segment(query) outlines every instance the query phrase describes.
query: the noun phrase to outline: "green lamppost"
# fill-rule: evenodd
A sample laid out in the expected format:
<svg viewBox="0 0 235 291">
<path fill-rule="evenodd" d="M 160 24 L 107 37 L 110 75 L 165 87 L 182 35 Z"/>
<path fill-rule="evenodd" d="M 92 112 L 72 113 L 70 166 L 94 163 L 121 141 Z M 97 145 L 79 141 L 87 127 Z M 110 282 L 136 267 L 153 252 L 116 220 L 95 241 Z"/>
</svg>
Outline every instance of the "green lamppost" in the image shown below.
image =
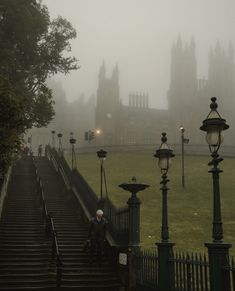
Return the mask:
<svg viewBox="0 0 235 291">
<path fill-rule="evenodd" d="M 185 131 L 185 128 L 182 126 L 180 126 L 181 138 L 181 156 L 182 172 L 182 186 L 184 189 L 185 185 L 185 167 L 184 163 L 185 151 L 184 145 L 189 143 L 189 139 L 187 137 L 186 139 L 184 135 Z"/>
<path fill-rule="evenodd" d="M 158 248 L 158 265 L 159 291 L 171 291 L 174 285 L 174 267 L 170 260 L 173 256 L 173 243 L 169 242 L 168 216 L 167 194 L 169 189 L 168 190 L 167 184 L 169 180 L 167 176 L 168 171 L 171 164 L 171 158 L 174 157 L 173 151 L 168 147 L 166 133 L 162 133 L 161 142 L 160 148 L 156 152 L 154 156 L 159 159 L 158 161 L 158 165 L 161 171 L 162 177 L 162 181 L 159 183 L 163 186 L 161 187 L 162 193 L 162 217 L 161 238 L 161 242 L 157 243 L 156 244 Z"/>
<path fill-rule="evenodd" d="M 230 283 L 229 272 L 226 272 L 223 268 L 229 265 L 229 261 L 228 257 L 229 251 L 231 244 L 223 243 L 223 229 L 221 213 L 221 205 L 220 192 L 219 175 L 222 171 L 218 166 L 223 159 L 219 156 L 218 151 L 223 141 L 223 131 L 230 127 L 226 124 L 226 120 L 221 117 L 217 110 L 218 106 L 216 102 L 216 97 L 211 97 L 210 111 L 200 128 L 201 130 L 206 132 L 206 140 L 208 144 L 212 159 L 208 164 L 208 165 L 213 167 L 208 171 L 212 173 L 213 185 L 213 227 L 212 234 L 213 242 L 205 244 L 208 249 L 209 256 L 210 274 L 210 279 L 211 291 L 230 291 Z"/>
<path fill-rule="evenodd" d="M 61 154 L 62 152 L 62 136 L 64 136 L 60 133 L 57 134 L 59 141 L 59 145 L 58 150 Z"/>
<path fill-rule="evenodd" d="M 182 167 L 182 186 L 184 189 L 185 185 L 184 169 L 184 135 L 185 129 L 182 125 L 180 128 L 181 136 L 181 151 Z"/>
<path fill-rule="evenodd" d="M 71 145 L 71 155 L 72 165 L 72 169 L 76 168 L 76 156 L 75 149 L 76 139 L 74 139 L 73 134 L 73 132 L 70 132 L 70 137 L 69 141 Z"/>
<path fill-rule="evenodd" d="M 162 188 L 161 186 L 162 194 L 162 220 L 161 241 L 163 242 L 168 242 L 169 238 L 168 223 L 168 215 L 167 198 L 167 194 L 168 190 L 167 183 L 170 181 L 167 179 L 167 175 L 171 162 L 171 158 L 174 157 L 173 151 L 168 147 L 166 133 L 162 133 L 161 143 L 160 147 L 157 151 L 156 149 L 156 153 L 154 156 L 159 159 L 158 164 L 159 167 L 161 171 L 162 177 L 162 182 L 161 180 Z"/>
<path fill-rule="evenodd" d="M 97 151 L 97 156 L 100 162 L 100 199 L 99 204 L 102 208 L 103 206 L 103 179 L 105 183 L 105 188 L 106 186 L 106 181 L 104 169 L 104 162 L 106 158 L 107 154 L 107 152 L 101 149 L 102 150 Z M 106 191 L 107 193 L 107 189 L 106 187 Z"/>
<path fill-rule="evenodd" d="M 52 148 L 55 148 L 55 130 L 53 130 L 51 131 L 52 137 Z"/>
</svg>

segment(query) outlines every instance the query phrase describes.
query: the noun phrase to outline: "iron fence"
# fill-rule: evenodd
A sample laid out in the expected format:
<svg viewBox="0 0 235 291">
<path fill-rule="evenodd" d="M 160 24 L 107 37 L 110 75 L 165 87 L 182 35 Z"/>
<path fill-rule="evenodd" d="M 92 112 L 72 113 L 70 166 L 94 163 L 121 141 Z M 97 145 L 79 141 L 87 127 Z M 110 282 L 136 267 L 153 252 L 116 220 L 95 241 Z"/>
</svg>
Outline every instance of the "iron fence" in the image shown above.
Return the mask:
<svg viewBox="0 0 235 291">
<path fill-rule="evenodd" d="M 228 271 L 229 272 L 230 282 L 230 287 L 231 291 L 235 291 L 235 264 L 234 259 L 235 258 L 231 257 L 229 259 L 229 265 L 224 268 L 224 271 Z"/>
<path fill-rule="evenodd" d="M 177 253 L 170 259 L 169 263 L 174 263 L 174 282 L 173 291 L 209 291 L 209 266 L 207 258 L 205 255 L 190 253 L 192 254 L 184 253 Z M 158 290 L 158 260 L 157 251 L 143 250 L 135 253 L 136 267 L 136 274 L 137 284 L 154 290 Z M 233 285 L 235 282 L 235 267 L 234 262 L 232 259 L 230 269 Z M 235 291 L 233 288 L 232 291 Z"/>
<path fill-rule="evenodd" d="M 104 201 L 104 212 L 108 220 L 110 225 L 110 229 L 113 236 L 118 243 L 122 245 L 128 244 L 129 234 L 129 210 L 127 206 L 122 208 L 116 208 L 111 201 L 107 197 Z"/>
<path fill-rule="evenodd" d="M 157 290 L 158 282 L 158 260 L 157 253 L 154 249 L 154 251 L 146 250 L 141 250 L 143 251 L 139 251 L 135 254 L 136 270 L 136 281 L 137 285 L 147 287 L 152 289 Z"/>
<path fill-rule="evenodd" d="M 209 291 L 209 266 L 207 256 L 195 253 L 188 254 L 190 253 L 176 253 L 170 261 L 174 264 L 175 282 L 175 291 Z"/>
</svg>

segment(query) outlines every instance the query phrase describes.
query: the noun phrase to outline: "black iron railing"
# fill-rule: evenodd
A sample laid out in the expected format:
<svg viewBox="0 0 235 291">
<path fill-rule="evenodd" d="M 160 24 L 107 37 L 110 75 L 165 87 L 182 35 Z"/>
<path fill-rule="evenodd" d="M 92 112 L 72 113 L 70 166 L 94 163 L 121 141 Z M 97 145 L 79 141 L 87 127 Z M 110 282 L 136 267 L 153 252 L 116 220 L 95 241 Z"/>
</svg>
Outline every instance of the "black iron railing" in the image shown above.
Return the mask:
<svg viewBox="0 0 235 291">
<path fill-rule="evenodd" d="M 71 170 L 68 164 L 63 155 L 58 153 L 55 148 L 52 148 L 48 145 L 46 148 L 46 156 L 51 160 L 55 167 L 61 174 L 66 182 L 70 184 L 76 191 L 89 212 L 90 216 L 94 216 L 97 209 L 99 200 L 98 197 L 77 169 Z M 110 232 L 114 239 L 117 244 L 127 244 L 129 237 L 129 212 L 128 207 L 120 208 L 115 207 L 109 198 L 105 198 L 103 202 L 105 215 L 108 219 Z"/>
<path fill-rule="evenodd" d="M 45 228 L 46 236 L 52 240 L 51 247 L 51 259 L 56 262 L 56 283 L 57 287 L 60 287 L 61 283 L 62 275 L 62 257 L 59 251 L 56 233 L 53 219 L 49 214 L 48 212 L 42 184 L 41 178 L 39 177 L 35 161 L 34 160 L 36 178 L 37 180 L 37 188 L 40 199 L 40 203 L 42 206 L 42 217 L 45 224 Z"/>
<path fill-rule="evenodd" d="M 104 211 L 105 215 L 109 221 L 110 227 L 109 227 L 113 237 L 114 237 L 116 241 L 123 245 L 128 244 L 129 234 L 129 210 L 127 206 L 122 208 L 119 208 L 115 207 L 111 200 L 110 201 L 107 197 L 104 201 Z"/>
<path fill-rule="evenodd" d="M 146 250 L 141 250 L 135 254 L 136 267 L 136 271 L 137 285 L 151 288 L 155 290 L 157 290 L 158 282 L 158 276 L 157 278 L 158 272 L 158 260 L 157 253 L 154 249 L 154 251 Z"/>
<path fill-rule="evenodd" d="M 94 216 L 97 209 L 98 202 L 98 198 L 97 196 L 83 177 L 77 170 L 78 169 L 74 169 L 72 172 L 71 177 L 71 183 L 73 187 L 74 187 L 91 215 Z"/>
<path fill-rule="evenodd" d="M 174 291 L 209 291 L 209 266 L 208 262 L 207 257 L 200 254 L 195 253 L 189 254 L 180 253 L 176 253 L 173 258 L 168 262 L 174 264 Z M 158 283 L 158 259 L 156 251 L 143 250 L 135 253 L 136 267 L 136 276 L 138 285 L 150 288 L 157 291 Z M 231 260 L 231 265 L 228 270 L 231 272 L 232 281 L 235 283 L 235 269 L 234 262 L 235 261 Z M 235 291 L 233 288 L 232 291 Z"/>
<path fill-rule="evenodd" d="M 7 194 L 7 192 L 9 181 L 11 176 L 12 166 L 10 166 L 7 173 L 4 177 L 4 179 L 1 179 L 0 177 L 0 219 L 1 217 L 2 211 L 4 200 Z"/>
<path fill-rule="evenodd" d="M 174 264 L 175 282 L 175 290 L 178 291 L 209 291 L 209 266 L 207 256 L 195 253 L 188 254 L 190 253 L 176 253 L 170 261 Z"/>
<path fill-rule="evenodd" d="M 230 287 L 231 291 L 235 291 L 235 262 L 233 257 L 229 258 L 229 265 L 224 267 L 225 268 L 223 268 L 225 272 L 229 272 L 230 280 Z"/>
<path fill-rule="evenodd" d="M 60 253 L 59 250 L 57 239 L 57 234 L 55 230 L 54 225 L 53 218 L 49 216 L 50 223 L 51 227 L 52 243 L 52 260 L 54 260 L 56 259 L 57 279 L 57 287 L 60 287 L 62 276 L 62 258 Z"/>
</svg>

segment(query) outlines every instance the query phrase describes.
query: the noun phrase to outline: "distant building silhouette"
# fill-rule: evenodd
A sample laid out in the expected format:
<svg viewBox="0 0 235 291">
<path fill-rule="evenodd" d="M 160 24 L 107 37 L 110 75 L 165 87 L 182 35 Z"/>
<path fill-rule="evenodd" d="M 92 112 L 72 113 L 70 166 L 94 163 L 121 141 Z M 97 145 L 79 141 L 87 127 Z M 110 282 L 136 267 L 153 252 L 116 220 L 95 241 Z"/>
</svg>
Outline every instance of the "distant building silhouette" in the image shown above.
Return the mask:
<svg viewBox="0 0 235 291">
<path fill-rule="evenodd" d="M 167 93 L 168 105 L 168 110 L 149 108 L 149 100 L 147 94 L 135 93 L 129 93 L 129 106 L 123 105 L 120 97 L 119 82 L 119 75 L 118 66 L 116 65 L 110 78 L 106 78 L 106 73 L 105 64 L 103 63 L 100 69 L 97 93 L 97 99 L 95 115 L 95 127 L 100 129 L 102 133 L 99 139 L 101 143 L 108 144 L 147 144 L 159 142 L 160 132 L 167 131 L 170 142 L 175 143 L 180 143 L 180 138 L 179 128 L 182 124 L 185 127 L 187 135 L 190 139 L 190 143 L 197 144 L 205 144 L 204 136 L 199 129 L 202 121 L 206 116 L 209 111 L 210 98 L 214 96 L 218 97 L 219 111 L 231 126 L 235 123 L 234 111 L 235 109 L 235 90 L 234 85 L 235 81 L 234 70 L 234 51 L 231 43 L 227 51 L 217 42 L 215 48 L 211 49 L 209 54 L 208 79 L 197 79 L 196 45 L 193 38 L 189 44 L 184 44 L 179 36 L 177 41 L 173 43 L 171 55 L 171 69 L 170 86 Z M 235 144 L 235 134 L 231 130 L 226 143 Z"/>
<path fill-rule="evenodd" d="M 129 93 L 129 105 L 123 105 L 120 98 L 119 81 L 119 72 L 117 64 L 115 67 L 110 78 L 106 77 L 105 63 L 103 63 L 100 69 L 97 93 L 97 98 L 95 124 L 96 128 L 101 130 L 101 134 L 98 138 L 99 143 L 110 144 L 149 144 L 157 141 L 161 131 L 164 127 L 165 117 L 168 111 L 150 108 L 149 107 L 149 99 L 147 94 L 137 93 Z"/>
<path fill-rule="evenodd" d="M 201 138 L 205 136 L 197 129 L 209 111 L 210 98 L 214 96 L 218 97 L 219 110 L 220 114 L 227 120 L 230 125 L 234 125 L 235 96 L 234 83 L 235 79 L 234 72 L 234 63 L 233 48 L 230 43 L 227 53 L 218 41 L 215 48 L 210 50 L 209 56 L 208 75 L 208 79 L 197 79 L 197 68 L 195 52 L 195 43 L 193 39 L 189 45 L 187 44 L 183 46 L 180 36 L 175 44 L 173 44 L 172 51 L 171 78 L 170 87 L 168 93 L 168 104 L 170 120 L 169 124 L 176 142 L 179 137 L 177 130 L 181 124 L 186 128 L 192 143 L 196 144 L 204 142 Z M 229 137 L 229 143 L 235 143 L 234 134 L 230 130 Z"/>
</svg>

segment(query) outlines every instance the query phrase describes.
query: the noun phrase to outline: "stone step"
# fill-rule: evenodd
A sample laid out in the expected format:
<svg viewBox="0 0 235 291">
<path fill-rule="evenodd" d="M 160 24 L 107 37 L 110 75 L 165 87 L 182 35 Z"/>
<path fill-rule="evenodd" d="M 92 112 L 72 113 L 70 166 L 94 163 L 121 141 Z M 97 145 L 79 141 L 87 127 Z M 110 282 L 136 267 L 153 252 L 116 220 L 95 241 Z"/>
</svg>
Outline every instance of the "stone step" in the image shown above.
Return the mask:
<svg viewBox="0 0 235 291">
<path fill-rule="evenodd" d="M 76 286 L 83 287 L 81 286 L 99 287 L 107 286 L 111 287 L 116 286 L 114 287 L 120 286 L 120 285 L 115 278 L 115 281 L 112 277 L 111 279 L 107 278 L 95 278 L 92 276 L 90 276 L 90 277 L 86 279 L 84 278 L 75 278 L 67 279 L 62 278 L 61 286 L 64 287 Z"/>
<path fill-rule="evenodd" d="M 32 253 L 36 254 L 38 253 L 42 254 L 43 253 L 47 254 L 51 252 L 50 251 L 51 246 L 49 245 L 48 244 L 47 248 L 40 248 L 42 249 L 36 248 L 12 248 L 14 247 L 2 248 L 0 246 L 0 255 L 10 253 L 14 255 L 14 254 L 25 253 L 23 254 Z"/>
<path fill-rule="evenodd" d="M 64 233 L 75 232 L 73 233 L 80 232 L 84 232 L 88 233 L 88 230 L 87 226 L 85 229 L 85 227 L 81 228 L 80 226 L 76 226 L 68 227 L 70 226 L 65 227 L 65 226 L 62 227 L 60 226 L 56 223 L 54 224 L 56 229 L 59 230 Z"/>
<path fill-rule="evenodd" d="M 19 230 L 13 229 L 15 230 L 10 229 L 6 229 L 0 228 L 0 230 L 1 234 L 5 236 L 6 234 L 6 236 L 11 235 L 21 235 L 19 236 L 24 235 L 40 235 L 45 234 L 45 229 L 29 229 L 25 228 L 24 230 Z"/>
<path fill-rule="evenodd" d="M 21 216 L 40 215 L 42 214 L 42 209 L 36 207 L 32 207 L 33 206 L 26 208 L 25 206 L 23 209 L 23 207 L 19 209 L 17 209 L 13 207 L 12 208 L 12 209 L 8 207 L 8 210 L 4 213 L 11 215 L 20 216 L 21 218 Z"/>
<path fill-rule="evenodd" d="M 96 264 L 90 265 L 92 264 L 83 264 L 82 267 L 71 267 L 70 265 L 66 265 L 64 263 L 62 267 L 63 271 L 63 274 L 70 273 L 74 273 L 78 272 L 79 273 L 86 272 L 90 272 L 91 275 L 94 272 L 105 272 L 110 271 L 110 266 L 108 264 L 104 264 L 101 266 L 97 266 Z"/>
<path fill-rule="evenodd" d="M 65 232 L 67 233 L 61 232 L 57 230 L 57 235 L 58 239 L 62 239 L 69 238 L 67 239 L 80 238 L 87 238 L 87 234 L 83 232 L 76 231 L 76 233 L 70 232 Z"/>
<path fill-rule="evenodd" d="M 11 235 L 13 236 L 5 236 L 1 238 L 1 242 L 6 243 L 14 244 L 36 243 L 43 243 L 45 237 L 43 236 L 35 236 L 37 235 L 31 236 L 17 236 Z"/>
<path fill-rule="evenodd" d="M 67 248 L 63 247 L 63 249 L 60 244 L 59 248 L 61 253 L 69 254 L 69 253 L 73 254 L 74 253 L 80 252 L 84 252 L 83 249 L 83 245 L 77 246 L 76 248 L 72 247 L 74 248 L 69 248 L 65 247 Z"/>
<path fill-rule="evenodd" d="M 80 241 L 75 244 L 73 241 L 70 243 L 60 243 L 59 245 L 60 249 L 75 248 L 84 246 L 84 242 Z"/>
<path fill-rule="evenodd" d="M 3 258 L 5 257 L 0 257 L 0 262 L 6 262 L 4 263 L 11 262 L 36 262 L 34 263 L 39 262 L 37 263 L 41 262 L 45 262 L 49 261 L 50 257 L 49 259 L 48 256 L 44 257 L 45 258 L 37 257 L 28 257 L 24 256 L 26 257 L 9 257 Z"/>
<path fill-rule="evenodd" d="M 3 213 L 4 218 L 5 217 L 9 216 L 8 217 L 26 218 L 30 217 L 32 218 L 36 217 L 34 218 L 41 217 L 43 214 L 41 210 L 34 209 L 36 210 L 34 211 L 30 210 L 30 211 L 25 210 L 21 211 L 23 210 L 17 211 L 18 210 L 14 211 L 8 211 L 5 213 Z"/>
<path fill-rule="evenodd" d="M 19 279 L 12 281 L 7 279 L 3 280 L 1 280 L 0 284 L 0 288 L 5 288 L 2 290 L 9 290 L 9 286 L 10 287 L 13 287 L 19 289 L 17 288 L 22 287 L 23 291 L 27 287 L 33 288 L 38 287 L 48 288 L 49 287 L 53 287 L 55 286 L 55 282 L 52 278 L 52 280 L 47 279 L 49 278 L 37 279 L 29 278 L 27 279 Z M 7 287 L 8 289 L 6 289 Z"/>
<path fill-rule="evenodd" d="M 124 289 L 120 289 L 120 284 L 116 283 L 117 284 L 103 284 L 99 283 L 98 287 L 95 283 L 87 285 L 79 284 L 80 285 L 76 284 L 72 285 L 70 284 L 62 283 L 61 287 L 60 288 L 61 291 L 68 290 L 69 287 L 69 290 L 87 291 L 119 291 Z"/>
<path fill-rule="evenodd" d="M 12 217 L 4 216 L 2 218 L 2 222 L 8 223 L 23 224 L 34 224 L 32 225 L 42 224 L 43 220 L 42 217 L 34 217 L 36 218 L 30 217 L 25 218 L 21 217 L 17 217 L 11 216 Z"/>
<path fill-rule="evenodd" d="M 45 225 L 41 225 L 39 228 L 38 225 L 32 225 L 30 226 L 26 225 L 23 227 L 22 225 L 20 230 L 18 227 L 18 226 L 9 225 L 9 226 L 5 224 L 6 225 L 0 225 L 0 230 L 3 232 L 10 232 L 14 233 L 19 232 L 19 233 L 28 232 L 26 233 L 33 232 L 41 232 L 45 231 Z"/>
<path fill-rule="evenodd" d="M 33 262 L 26 261 L 22 261 L 14 262 L 16 261 L 2 262 L 0 260 L 0 268 L 1 270 L 7 268 L 36 268 L 48 268 L 46 267 L 50 266 L 50 262 L 37 262 L 33 261 Z"/>
<path fill-rule="evenodd" d="M 37 274 L 46 274 L 50 273 L 53 274 L 56 270 L 54 266 L 50 267 L 44 266 L 40 267 L 30 266 L 22 266 L 18 268 L 13 265 L 12 267 L 5 267 L 3 270 L 3 268 L 0 270 L 1 274 Z"/>
<path fill-rule="evenodd" d="M 44 242 L 45 243 L 38 244 L 40 243 L 31 242 L 33 243 L 24 242 L 18 243 L 20 242 L 2 242 L 1 240 L 0 245 L 0 249 L 12 248 L 17 249 L 15 248 L 20 249 L 25 248 L 23 249 L 30 248 L 34 248 L 43 249 L 48 248 L 48 244 Z"/>
<path fill-rule="evenodd" d="M 51 253 L 47 252 L 49 253 L 43 252 L 44 253 L 34 252 L 17 252 L 11 253 L 7 251 L 5 253 L 1 253 L 1 256 L 0 261 L 1 259 L 5 260 L 9 258 L 10 259 L 14 258 L 21 259 L 33 259 L 37 260 L 42 259 L 47 259 L 51 257 Z"/>
<path fill-rule="evenodd" d="M 54 277 L 55 273 L 54 271 L 52 272 L 53 271 L 46 273 L 40 273 L 42 272 L 36 273 L 38 272 L 34 273 L 22 274 L 23 273 L 16 274 L 18 273 L 12 274 L 0 274 L 0 282 L 3 282 L 7 280 L 15 280 L 13 281 L 20 280 L 31 280 L 36 278 L 37 280 L 40 279 L 46 279 Z"/>
<path fill-rule="evenodd" d="M 72 281 L 90 281 L 92 278 L 92 281 L 99 281 L 117 282 L 117 276 L 115 272 L 110 272 L 104 271 L 102 272 L 77 272 L 71 273 L 73 272 L 67 273 L 63 273 L 62 278 L 63 283 L 68 280 L 71 282 Z"/>
<path fill-rule="evenodd" d="M 6 220 L 2 219 L 0 223 L 0 226 L 3 225 L 11 226 L 16 227 L 28 226 L 35 227 L 35 226 L 38 227 L 43 227 L 44 223 L 44 219 L 36 220 L 36 224 L 35 221 L 28 220 L 24 221 L 20 221 L 16 219 L 12 220 Z"/>
</svg>

